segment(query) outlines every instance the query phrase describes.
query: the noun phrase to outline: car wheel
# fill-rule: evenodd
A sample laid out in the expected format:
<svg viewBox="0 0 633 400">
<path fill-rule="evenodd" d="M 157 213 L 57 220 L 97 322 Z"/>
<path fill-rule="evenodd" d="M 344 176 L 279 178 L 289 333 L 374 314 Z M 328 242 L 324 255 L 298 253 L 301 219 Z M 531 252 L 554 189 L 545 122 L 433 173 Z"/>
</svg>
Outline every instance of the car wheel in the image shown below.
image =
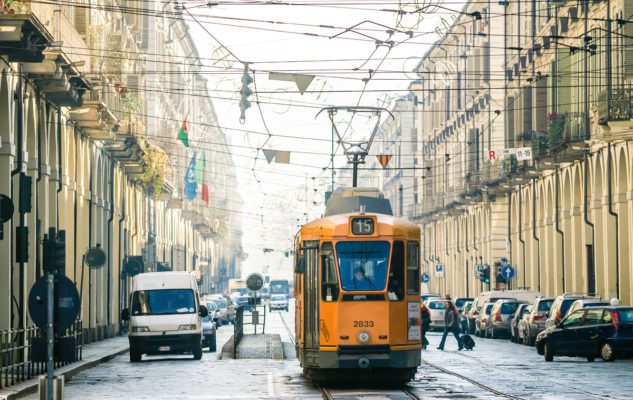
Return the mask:
<svg viewBox="0 0 633 400">
<path fill-rule="evenodd" d="M 546 342 L 544 346 L 544 355 L 545 361 L 549 362 L 553 361 L 554 356 L 553 349 L 551 343 L 547 342 Z"/>
<path fill-rule="evenodd" d="M 595 361 L 595 357 L 593 356 L 589 356 L 591 357 L 587 357 L 587 361 L 589 362 L 593 362 Z"/>
<path fill-rule="evenodd" d="M 136 346 L 132 346 L 131 344 L 130 348 L 129 353 L 130 351 L 130 362 L 133 363 L 140 362 L 142 358 L 142 356 L 141 352 L 137 350 Z"/>
<path fill-rule="evenodd" d="M 202 344 L 201 342 L 197 342 L 199 343 L 195 344 L 192 350 L 194 360 L 200 360 L 202 357 Z"/>
<path fill-rule="evenodd" d="M 608 342 L 606 342 L 601 345 L 600 351 L 600 355 L 603 360 L 609 362 L 611 362 L 615 360 L 615 352 L 612 345 Z"/>
</svg>

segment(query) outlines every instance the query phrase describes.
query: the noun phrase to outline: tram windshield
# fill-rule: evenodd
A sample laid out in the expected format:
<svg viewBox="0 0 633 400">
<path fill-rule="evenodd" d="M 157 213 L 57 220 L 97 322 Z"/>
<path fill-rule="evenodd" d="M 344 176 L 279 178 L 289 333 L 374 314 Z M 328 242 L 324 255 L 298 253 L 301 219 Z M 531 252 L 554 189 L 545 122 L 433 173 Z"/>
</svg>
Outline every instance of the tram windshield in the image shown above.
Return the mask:
<svg viewBox="0 0 633 400">
<path fill-rule="evenodd" d="M 336 245 L 336 251 L 340 273 L 341 281 L 343 290 L 348 291 L 377 291 L 384 290 L 387 281 L 388 263 L 390 251 L 390 246 L 389 242 L 383 241 L 369 241 L 365 242 L 338 242 Z"/>
</svg>

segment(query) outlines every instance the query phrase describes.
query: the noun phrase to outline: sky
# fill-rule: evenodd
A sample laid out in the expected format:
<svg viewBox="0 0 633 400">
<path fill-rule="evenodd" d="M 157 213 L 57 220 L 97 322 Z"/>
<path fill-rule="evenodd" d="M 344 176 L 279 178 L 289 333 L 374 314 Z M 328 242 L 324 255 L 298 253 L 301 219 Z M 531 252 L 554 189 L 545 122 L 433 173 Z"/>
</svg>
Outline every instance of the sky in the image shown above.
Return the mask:
<svg viewBox="0 0 633 400">
<path fill-rule="evenodd" d="M 324 107 L 357 105 L 390 108 L 394 100 L 407 94 L 407 88 L 416 75 L 412 72 L 422 56 L 437 38 L 436 25 L 462 7 L 462 2 L 434 0 L 400 2 L 396 0 L 298 1 L 291 5 L 283 1 L 233 1 L 220 1 L 211 7 L 199 2 L 185 3 L 191 18 L 187 18 L 206 70 L 214 71 L 206 75 L 221 126 L 229 128 L 225 132 L 230 144 L 239 184 L 239 192 L 244 200 L 242 220 L 243 246 L 248 256 L 243 268 L 243 275 L 253 272 L 267 273 L 273 278 L 292 278 L 292 257 L 284 257 L 300 224 L 321 216 L 324 210 L 324 195 L 331 185 L 332 125 L 326 112 L 316 115 Z M 376 122 L 376 116 L 355 115 L 340 109 L 335 116 L 335 124 L 345 140 L 355 141 L 367 139 Z M 254 93 L 250 99 L 252 106 L 246 111 L 244 124 L 240 123 L 239 92 L 245 62 L 255 80 L 250 86 Z M 304 95 L 300 94 L 295 83 L 270 79 L 269 72 L 315 76 Z M 259 148 L 290 151 L 290 164 L 268 163 Z M 334 167 L 346 167 L 343 149 L 335 145 Z M 337 175 L 344 170 L 334 169 Z"/>
</svg>

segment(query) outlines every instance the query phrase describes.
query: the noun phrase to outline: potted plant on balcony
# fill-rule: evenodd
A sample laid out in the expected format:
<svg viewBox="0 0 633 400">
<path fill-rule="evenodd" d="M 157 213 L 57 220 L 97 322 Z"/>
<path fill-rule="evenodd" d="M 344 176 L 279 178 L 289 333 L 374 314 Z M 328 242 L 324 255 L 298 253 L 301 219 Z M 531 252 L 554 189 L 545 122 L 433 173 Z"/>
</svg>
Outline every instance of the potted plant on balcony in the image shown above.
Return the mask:
<svg viewBox="0 0 633 400">
<path fill-rule="evenodd" d="M 565 126 L 565 115 L 563 114 L 549 113 L 548 136 L 548 140 L 550 149 L 555 149 L 559 147 L 562 143 L 564 130 Z"/>
<path fill-rule="evenodd" d="M 147 147 L 143 154 L 144 170 L 142 175 L 140 176 L 139 181 L 155 199 L 161 194 L 164 180 L 166 174 L 167 158 L 166 154 L 162 150 L 155 147 Z"/>
<path fill-rule="evenodd" d="M 534 155 L 539 156 L 545 155 L 550 148 L 548 135 L 542 132 L 537 132 L 532 135 L 532 148 Z"/>
</svg>

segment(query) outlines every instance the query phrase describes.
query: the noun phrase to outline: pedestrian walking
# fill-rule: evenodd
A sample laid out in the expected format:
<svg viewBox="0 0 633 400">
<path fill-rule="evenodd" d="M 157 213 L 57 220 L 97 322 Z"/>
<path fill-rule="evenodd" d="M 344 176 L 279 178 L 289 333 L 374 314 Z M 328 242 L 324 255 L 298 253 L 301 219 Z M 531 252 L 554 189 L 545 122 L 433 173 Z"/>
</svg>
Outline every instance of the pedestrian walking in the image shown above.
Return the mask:
<svg viewBox="0 0 633 400">
<path fill-rule="evenodd" d="M 421 314 L 422 336 L 422 349 L 426 349 L 429 343 L 426 337 L 426 333 L 429 331 L 430 327 L 431 320 L 430 311 L 422 301 L 421 306 Z"/>
<path fill-rule="evenodd" d="M 438 347 L 439 350 L 444 350 L 445 341 L 449 333 L 452 333 L 455 337 L 457 341 L 458 345 L 458 350 L 463 350 L 463 344 L 459 336 L 459 324 L 458 313 L 452 301 L 446 301 L 447 307 L 444 317 L 445 323 L 445 327 L 440 345 Z"/>
</svg>

